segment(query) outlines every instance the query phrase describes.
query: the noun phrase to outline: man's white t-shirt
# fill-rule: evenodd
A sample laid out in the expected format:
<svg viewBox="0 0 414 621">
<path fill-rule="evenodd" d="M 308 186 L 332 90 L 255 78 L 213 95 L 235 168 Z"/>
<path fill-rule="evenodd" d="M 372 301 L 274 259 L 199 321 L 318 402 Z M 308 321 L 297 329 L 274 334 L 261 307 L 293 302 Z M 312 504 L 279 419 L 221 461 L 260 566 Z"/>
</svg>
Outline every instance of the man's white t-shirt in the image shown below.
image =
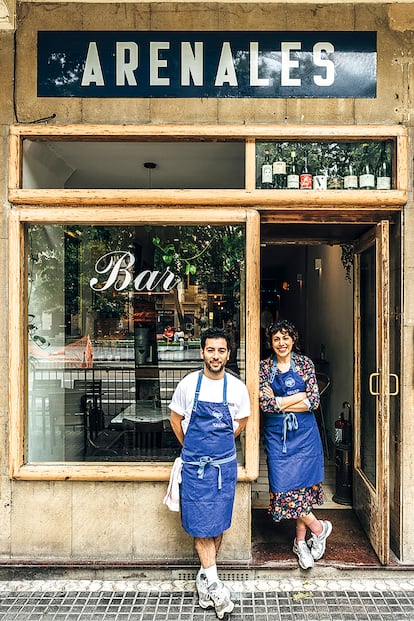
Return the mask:
<svg viewBox="0 0 414 621">
<path fill-rule="evenodd" d="M 195 396 L 199 371 L 196 371 L 189 374 L 180 381 L 176 388 L 169 406 L 171 410 L 184 417 L 182 424 L 182 428 L 185 435 L 190 420 Z M 230 413 L 232 417 L 234 431 L 238 426 L 237 420 L 250 416 L 250 401 L 247 389 L 243 382 L 229 373 L 226 373 L 227 379 L 227 401 Z M 203 375 L 199 397 L 199 401 L 203 401 L 223 403 L 223 387 L 224 379 L 217 380 L 213 380 Z"/>
</svg>

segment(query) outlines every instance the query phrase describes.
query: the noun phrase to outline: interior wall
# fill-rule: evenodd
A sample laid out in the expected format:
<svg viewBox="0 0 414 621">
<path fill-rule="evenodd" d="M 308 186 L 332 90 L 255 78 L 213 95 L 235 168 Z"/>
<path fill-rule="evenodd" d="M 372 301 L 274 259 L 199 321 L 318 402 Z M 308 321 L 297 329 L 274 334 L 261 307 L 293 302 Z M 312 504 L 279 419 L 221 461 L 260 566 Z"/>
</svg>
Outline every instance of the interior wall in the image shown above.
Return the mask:
<svg viewBox="0 0 414 621">
<path fill-rule="evenodd" d="M 341 249 L 340 245 L 330 246 L 308 246 L 307 277 L 307 337 L 309 354 L 315 361 L 320 357 L 321 344 L 325 345 L 325 353 L 329 366 L 328 373 L 331 379 L 331 387 L 327 401 L 327 418 L 326 422 L 329 438 L 334 438 L 334 423 L 343 409 L 342 405 L 345 400 L 353 406 L 353 292 L 352 283 L 346 280 L 346 273 L 341 261 Z M 315 259 L 320 259 L 321 269 L 315 269 Z"/>
</svg>

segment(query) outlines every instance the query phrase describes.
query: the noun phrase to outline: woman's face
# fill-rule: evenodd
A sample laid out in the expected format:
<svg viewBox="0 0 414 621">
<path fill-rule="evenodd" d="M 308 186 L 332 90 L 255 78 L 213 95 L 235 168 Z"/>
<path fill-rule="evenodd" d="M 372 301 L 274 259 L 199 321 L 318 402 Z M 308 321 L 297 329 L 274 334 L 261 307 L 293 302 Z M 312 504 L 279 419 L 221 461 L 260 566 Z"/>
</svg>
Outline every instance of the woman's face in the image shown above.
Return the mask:
<svg viewBox="0 0 414 621">
<path fill-rule="evenodd" d="M 289 357 L 293 347 L 294 341 L 287 331 L 277 331 L 272 337 L 272 347 L 278 359 L 285 359 Z"/>
</svg>

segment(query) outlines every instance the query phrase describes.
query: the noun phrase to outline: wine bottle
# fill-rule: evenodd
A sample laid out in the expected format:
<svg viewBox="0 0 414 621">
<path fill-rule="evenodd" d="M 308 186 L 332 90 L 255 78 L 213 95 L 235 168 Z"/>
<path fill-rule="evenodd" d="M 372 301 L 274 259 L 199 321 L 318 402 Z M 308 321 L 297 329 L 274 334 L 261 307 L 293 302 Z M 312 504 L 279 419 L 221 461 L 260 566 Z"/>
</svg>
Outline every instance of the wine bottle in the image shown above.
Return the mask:
<svg viewBox="0 0 414 621">
<path fill-rule="evenodd" d="M 385 144 L 382 144 L 381 152 L 377 170 L 377 174 L 376 187 L 379 190 L 387 190 L 391 189 L 391 170 L 390 163 L 388 159 L 385 147 Z"/>
<path fill-rule="evenodd" d="M 261 189 L 268 189 L 272 188 L 273 182 L 273 169 L 272 164 L 270 160 L 270 154 L 269 150 L 265 150 L 264 159 L 261 169 Z"/>
<path fill-rule="evenodd" d="M 349 190 L 353 190 L 358 189 L 358 177 L 356 173 L 356 167 L 352 159 L 352 155 L 349 155 L 346 165 L 343 182 L 344 184 L 344 189 Z"/>
<path fill-rule="evenodd" d="M 375 177 L 368 151 L 368 145 L 364 143 L 363 148 L 363 152 L 360 170 L 359 179 L 359 188 L 362 190 L 371 190 L 375 189 Z"/>
<path fill-rule="evenodd" d="M 300 189 L 312 189 L 313 186 L 312 181 L 312 175 L 309 170 L 308 167 L 307 155 L 304 155 L 302 167 L 300 175 L 299 184 Z"/>
<path fill-rule="evenodd" d="M 273 167 L 273 187 L 276 189 L 285 189 L 287 186 L 287 174 L 286 163 L 283 159 L 278 148 L 277 147 L 272 169 Z"/>
<path fill-rule="evenodd" d="M 291 158 L 287 178 L 287 185 L 288 189 L 299 189 L 299 175 L 297 170 L 296 159 L 296 152 L 292 150 L 291 154 Z"/>
<path fill-rule="evenodd" d="M 319 146 L 318 151 L 318 157 L 317 155 L 318 164 L 316 172 L 313 176 L 313 190 L 326 190 L 327 188 L 328 175 L 325 160 L 321 149 Z"/>
<path fill-rule="evenodd" d="M 328 181 L 328 189 L 336 190 L 338 189 L 342 189 L 343 185 L 343 181 L 341 176 L 339 173 L 338 166 L 336 162 L 332 165 L 329 176 Z"/>
</svg>

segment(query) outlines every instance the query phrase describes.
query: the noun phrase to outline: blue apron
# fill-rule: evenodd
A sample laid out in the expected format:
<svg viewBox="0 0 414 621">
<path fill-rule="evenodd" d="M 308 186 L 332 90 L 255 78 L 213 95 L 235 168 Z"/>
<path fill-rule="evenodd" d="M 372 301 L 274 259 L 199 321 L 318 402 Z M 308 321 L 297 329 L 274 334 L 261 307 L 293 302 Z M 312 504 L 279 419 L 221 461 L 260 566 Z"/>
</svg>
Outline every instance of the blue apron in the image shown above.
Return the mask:
<svg viewBox="0 0 414 621">
<path fill-rule="evenodd" d="M 199 401 L 199 396 L 203 374 L 202 369 L 199 374 L 191 418 L 185 435 L 181 457 L 183 461 L 181 489 L 180 488 L 181 518 L 183 527 L 187 533 L 195 537 L 205 538 L 218 536 L 230 527 L 232 516 L 237 477 L 237 464 L 233 423 L 227 400 L 227 374 L 224 374 L 222 403 Z"/>
<path fill-rule="evenodd" d="M 264 443 L 267 459 L 270 490 L 275 493 L 292 491 L 311 486 L 324 481 L 324 463 L 323 450 L 317 423 L 313 412 L 309 411 L 303 413 L 283 412 L 285 413 L 266 414 L 264 425 Z M 288 396 L 305 391 L 305 383 L 293 365 L 287 372 L 276 374 L 276 359 L 273 364 L 273 371 L 269 382 L 275 395 L 281 397 Z"/>
</svg>

